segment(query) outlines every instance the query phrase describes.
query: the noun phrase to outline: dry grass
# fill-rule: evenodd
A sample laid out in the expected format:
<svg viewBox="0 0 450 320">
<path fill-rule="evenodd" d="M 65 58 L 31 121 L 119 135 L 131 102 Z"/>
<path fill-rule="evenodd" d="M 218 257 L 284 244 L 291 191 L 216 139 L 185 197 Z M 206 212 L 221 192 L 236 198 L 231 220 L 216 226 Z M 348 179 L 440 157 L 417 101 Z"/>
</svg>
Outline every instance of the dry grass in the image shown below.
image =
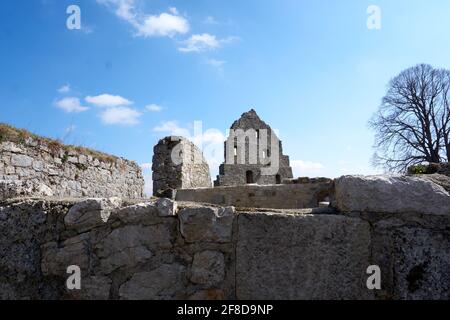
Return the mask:
<svg viewBox="0 0 450 320">
<path fill-rule="evenodd" d="M 24 129 L 19 129 L 6 124 L 0 123 L 0 143 L 5 141 L 9 141 L 18 144 L 26 144 L 27 139 L 31 138 L 33 140 L 39 144 L 37 145 L 46 145 L 52 154 L 57 154 L 61 150 L 67 153 L 73 151 L 82 154 L 91 156 L 101 161 L 110 163 L 115 162 L 118 158 L 114 156 L 84 147 L 80 146 L 68 145 L 63 144 L 61 141 L 48 138 L 36 135 Z"/>
</svg>

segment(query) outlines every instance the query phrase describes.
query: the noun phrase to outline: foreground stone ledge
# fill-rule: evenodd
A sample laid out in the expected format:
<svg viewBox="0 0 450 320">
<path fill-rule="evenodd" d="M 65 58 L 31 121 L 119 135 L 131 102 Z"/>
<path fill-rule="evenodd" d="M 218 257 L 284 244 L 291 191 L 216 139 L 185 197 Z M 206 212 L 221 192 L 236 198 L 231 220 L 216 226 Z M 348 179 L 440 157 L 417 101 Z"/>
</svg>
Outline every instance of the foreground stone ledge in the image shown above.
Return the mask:
<svg viewBox="0 0 450 320">
<path fill-rule="evenodd" d="M 44 199 L 9 199 L 0 206 L 0 299 L 263 299 L 450 299 L 450 216 L 416 212 L 370 212 L 362 211 L 342 212 L 328 208 L 302 209 L 238 209 L 194 203 L 175 202 L 168 199 L 146 200 L 112 199 Z M 68 265 L 77 265 L 81 268 L 82 291 L 69 291 L 66 287 Z M 378 265 L 381 270 L 381 290 L 369 290 L 366 286 L 368 265 Z"/>
<path fill-rule="evenodd" d="M 334 205 L 339 211 L 346 212 L 366 212 L 389 213 L 415 213 L 445 215 L 450 215 L 450 195 L 444 188 L 430 181 L 416 177 L 402 176 L 391 176 L 382 175 L 378 176 L 344 176 L 335 180 L 335 201 Z"/>
</svg>

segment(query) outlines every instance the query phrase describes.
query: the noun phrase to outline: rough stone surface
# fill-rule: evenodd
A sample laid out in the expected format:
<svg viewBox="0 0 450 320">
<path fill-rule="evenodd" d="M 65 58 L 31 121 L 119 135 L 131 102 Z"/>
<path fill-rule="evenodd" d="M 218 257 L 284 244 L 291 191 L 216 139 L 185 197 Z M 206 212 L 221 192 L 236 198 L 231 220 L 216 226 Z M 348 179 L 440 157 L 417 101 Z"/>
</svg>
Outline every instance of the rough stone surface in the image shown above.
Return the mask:
<svg viewBox="0 0 450 320">
<path fill-rule="evenodd" d="M 29 181 L 21 180 L 0 180 L 0 202 L 11 198 L 20 197 L 50 197 L 54 195 L 53 190 L 44 184 L 36 181 L 28 180 Z"/>
<path fill-rule="evenodd" d="M 118 201 L 118 207 L 104 207 L 111 199 L 78 200 L 24 199 L 11 199 L 0 203 L 0 299 L 282 299 L 450 299 L 450 215 L 428 214 L 424 212 L 341 212 L 330 209 L 238 209 L 183 202 L 175 203 L 163 200 L 139 203 L 129 200 Z M 82 269 L 81 290 L 67 290 L 67 267 L 71 265 L 77 265 Z M 378 265 L 381 269 L 381 290 L 370 290 L 365 286 L 368 276 L 366 272 L 368 265 Z M 109 218 L 99 223 L 84 218 L 91 209 L 108 211 Z M 164 212 L 173 205 L 180 208 L 175 215 Z M 70 210 L 72 218 L 77 217 L 67 224 Z"/>
<path fill-rule="evenodd" d="M 231 127 L 230 133 L 225 144 L 225 162 L 219 167 L 219 174 L 214 184 L 216 186 L 226 186 L 243 185 L 249 183 L 255 183 L 264 185 L 271 184 L 281 184 L 283 180 L 293 178 L 288 156 L 283 155 L 282 144 L 270 126 L 260 119 L 255 110 L 251 109 L 234 122 Z M 269 166 L 275 168 L 269 172 L 266 171 Z"/>
<path fill-rule="evenodd" d="M 166 216 L 173 216 L 176 214 L 177 210 L 177 205 L 175 201 L 168 199 L 162 198 L 157 200 L 156 205 L 158 209 L 159 216 L 163 217 Z"/>
<path fill-rule="evenodd" d="M 234 212 L 234 208 L 227 208 L 219 210 L 216 208 L 201 207 L 197 208 L 187 208 L 183 209 L 179 212 L 180 222 L 180 230 L 187 243 L 188 242 L 212 241 L 223 242 L 230 242 L 232 237 L 232 230 L 233 222 L 235 217 Z"/>
<path fill-rule="evenodd" d="M 144 181 L 141 169 L 136 163 L 119 158 L 111 157 L 100 160 L 77 151 L 66 151 L 60 146 L 55 146 L 31 139 L 27 139 L 23 144 L 18 144 L 8 141 L 0 142 L 0 181 L 16 181 L 15 192 L 4 192 L 5 184 L 0 182 L 0 200 L 17 196 L 47 196 L 68 197 L 108 197 L 143 198 Z"/>
<path fill-rule="evenodd" d="M 329 198 L 333 191 L 333 182 L 327 178 L 326 180 L 309 183 L 284 184 L 280 185 L 247 185 L 223 187 L 192 189 L 178 190 L 176 198 L 177 201 L 187 201 L 205 203 L 209 203 L 224 206 L 229 206 L 253 208 L 268 208 L 287 209 L 310 208 L 318 207 L 321 201 L 325 201 Z"/>
<path fill-rule="evenodd" d="M 373 253 L 373 263 L 381 266 L 383 283 L 380 295 L 386 298 L 395 299 L 421 300 L 426 299 L 450 299 L 450 232 L 448 228 L 448 221 L 440 227 L 437 226 L 431 229 L 396 219 L 389 219 L 374 223 L 374 227 L 372 247 Z"/>
<path fill-rule="evenodd" d="M 355 211 L 395 213 L 416 212 L 427 214 L 431 214 L 446 215 L 450 214 L 450 195 L 444 188 L 430 181 L 416 177 L 400 176 L 345 176 L 335 180 L 335 205 L 340 211 L 347 212 Z"/>
<path fill-rule="evenodd" d="M 298 216 L 263 214 L 240 214 L 238 220 L 238 237 L 236 262 L 236 295 L 238 299 L 371 299 L 373 294 L 365 287 L 366 278 L 365 273 L 370 263 L 370 228 L 368 223 L 358 219 L 332 215 L 310 216 Z"/>
<path fill-rule="evenodd" d="M 184 266 L 177 264 L 172 264 L 170 265 L 163 265 L 156 269 L 148 272 L 137 273 L 127 282 L 121 286 L 119 292 L 120 298 L 127 300 L 146 299 L 178 299 L 177 294 L 185 284 L 186 278 L 186 271 Z"/>
<path fill-rule="evenodd" d="M 82 232 L 101 225 L 107 222 L 112 211 L 120 207 L 123 201 L 119 198 L 102 199 L 98 198 L 99 199 L 88 199 L 78 203 L 73 206 L 65 217 L 64 219 L 65 225 L 69 228 L 76 229 Z"/>
<path fill-rule="evenodd" d="M 219 283 L 223 280 L 225 273 L 225 268 L 224 257 L 222 253 L 208 250 L 195 254 L 192 266 L 190 279 L 193 283 L 202 284 L 213 286 Z"/>
<path fill-rule="evenodd" d="M 190 141 L 182 137 L 171 136 L 160 140 L 154 148 L 154 152 L 152 168 L 153 172 L 153 191 L 155 196 L 162 197 L 166 197 L 176 189 L 212 187 L 209 167 L 200 150 Z"/>
</svg>

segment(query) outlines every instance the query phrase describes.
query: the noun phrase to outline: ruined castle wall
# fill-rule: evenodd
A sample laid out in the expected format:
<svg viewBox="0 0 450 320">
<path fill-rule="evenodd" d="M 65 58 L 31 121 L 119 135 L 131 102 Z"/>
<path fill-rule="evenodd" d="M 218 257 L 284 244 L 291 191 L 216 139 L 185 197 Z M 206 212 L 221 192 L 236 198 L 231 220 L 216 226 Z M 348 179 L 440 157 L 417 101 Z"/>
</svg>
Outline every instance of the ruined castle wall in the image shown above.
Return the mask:
<svg viewBox="0 0 450 320">
<path fill-rule="evenodd" d="M 212 183 L 208 164 L 204 158 L 201 151 L 191 142 L 185 138 L 173 136 L 162 138 L 156 146 L 155 144 L 152 168 L 153 172 L 153 192 L 155 196 L 167 196 L 167 192 L 171 190 L 190 188 L 194 188 L 211 187 Z"/>
<path fill-rule="evenodd" d="M 276 210 L 261 212 L 254 210 L 237 211 L 230 207 L 213 207 L 160 199 L 155 202 L 139 203 L 124 202 L 117 198 L 68 201 L 26 200 L 5 202 L 0 209 L 0 299 L 303 299 L 450 299 L 450 195 L 441 187 L 429 181 L 407 177 L 344 177 L 336 180 L 335 212 L 323 209 L 291 211 Z M 70 264 L 81 267 L 82 289 L 71 291 L 66 288 L 67 268 Z M 367 267 L 376 265 L 381 269 L 381 290 L 367 289 Z"/>
<path fill-rule="evenodd" d="M 246 185 L 223 187 L 178 190 L 176 196 L 176 200 L 181 201 L 188 201 L 220 205 L 242 207 L 265 208 L 293 209 L 318 207 L 320 201 L 324 201 L 332 192 L 332 181 L 325 179 L 324 181 L 303 183 L 299 184 L 265 185 Z"/>
<path fill-rule="evenodd" d="M 0 200 L 10 197 L 27 195 L 67 197 L 105 197 L 116 196 L 126 198 L 142 198 L 144 183 L 140 167 L 136 163 L 122 159 L 95 152 L 87 152 L 73 148 L 69 149 L 62 145 L 54 143 L 54 145 L 31 139 L 18 143 L 6 141 L 0 143 Z"/>
</svg>

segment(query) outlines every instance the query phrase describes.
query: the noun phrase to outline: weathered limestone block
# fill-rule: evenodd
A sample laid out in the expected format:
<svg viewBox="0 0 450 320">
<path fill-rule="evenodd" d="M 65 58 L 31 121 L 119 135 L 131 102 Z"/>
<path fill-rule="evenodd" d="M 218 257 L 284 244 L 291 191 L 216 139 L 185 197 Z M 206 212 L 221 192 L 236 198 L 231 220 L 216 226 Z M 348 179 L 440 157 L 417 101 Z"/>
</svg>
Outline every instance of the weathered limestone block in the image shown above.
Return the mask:
<svg viewBox="0 0 450 320">
<path fill-rule="evenodd" d="M 224 278 L 225 272 L 225 268 L 224 255 L 220 252 L 208 250 L 202 252 L 196 253 L 194 256 L 191 272 L 190 279 L 192 283 L 201 284 L 209 286 L 213 286 L 221 282 Z"/>
<path fill-rule="evenodd" d="M 378 222 L 374 224 L 372 239 L 373 263 L 381 267 L 382 275 L 382 291 L 377 293 L 383 298 L 416 300 L 439 299 L 450 300 L 450 231 L 444 227 L 440 230 L 427 229 L 416 226 L 411 226 L 397 219 L 390 219 Z"/>
<path fill-rule="evenodd" d="M 186 271 L 185 267 L 179 264 L 165 264 L 152 271 L 136 273 L 132 278 L 121 286 L 119 290 L 119 295 L 121 299 L 130 300 L 135 300 L 139 299 L 143 300 L 166 299 L 178 299 L 183 297 L 183 288 L 185 287 L 186 279 Z"/>
<path fill-rule="evenodd" d="M 108 221 L 112 211 L 118 208 L 122 205 L 122 200 L 119 198 L 110 198 L 108 199 L 89 199 L 75 204 L 68 212 L 64 219 L 65 224 L 67 228 L 76 230 L 79 232 L 83 232 L 104 224 Z"/>
<path fill-rule="evenodd" d="M 230 242 L 232 237 L 232 228 L 235 215 L 233 207 L 221 208 L 220 209 L 209 207 L 197 207 L 192 208 L 187 208 L 183 209 L 179 212 L 180 224 L 180 230 L 186 242 L 198 242 L 202 241 L 219 242 Z"/>
<path fill-rule="evenodd" d="M 74 265 L 79 266 L 82 272 L 88 272 L 90 259 L 89 252 L 89 235 L 85 233 L 69 239 L 63 242 L 61 246 L 56 242 L 52 242 L 45 244 L 41 247 L 42 253 L 41 269 L 43 274 L 46 275 L 66 276 L 67 267 Z"/>
<path fill-rule="evenodd" d="M 169 199 L 163 198 L 156 200 L 156 206 L 158 210 L 158 215 L 162 217 L 169 216 L 175 216 L 177 211 L 177 203 L 174 201 Z"/>
<path fill-rule="evenodd" d="M 0 180 L 0 201 L 5 201 L 3 200 L 19 197 L 25 197 L 23 196 L 32 197 L 49 197 L 54 195 L 52 190 L 46 185 L 42 183 L 37 182 L 33 180 Z"/>
<path fill-rule="evenodd" d="M 367 212 L 390 213 L 418 213 L 444 215 L 450 214 L 450 195 L 444 188 L 430 181 L 414 177 L 404 176 L 344 176 L 335 180 L 335 205 L 341 212 Z"/>
<path fill-rule="evenodd" d="M 157 250 L 168 249 L 172 248 L 172 237 L 170 228 L 165 224 L 157 224 L 159 225 L 143 226 L 128 225 L 114 230 L 102 241 L 96 245 L 95 250 L 100 260 L 100 269 L 102 273 L 107 274 L 119 268 L 134 266 L 145 261 L 153 256 L 153 251 Z"/>
<path fill-rule="evenodd" d="M 16 167 L 31 167 L 33 162 L 33 159 L 30 157 L 25 155 L 19 154 L 13 154 L 11 158 L 11 165 L 15 166 Z"/>
<path fill-rule="evenodd" d="M 161 139 L 154 148 L 154 154 L 152 164 L 153 178 L 153 191 L 155 196 L 162 197 L 166 197 L 172 190 L 190 188 L 194 188 L 211 187 L 212 184 L 208 165 L 201 152 L 192 142 L 182 137 L 171 136 Z"/>
<path fill-rule="evenodd" d="M 236 294 L 238 299 L 371 299 L 373 294 L 366 287 L 366 270 L 369 265 L 370 228 L 368 223 L 360 219 L 334 215 L 289 215 L 285 214 L 241 213 L 238 217 L 238 230 L 236 254 Z"/>
<path fill-rule="evenodd" d="M 119 220 L 125 224 L 137 224 L 148 225 L 157 224 L 172 219 L 176 220 L 177 203 L 169 199 L 162 198 L 157 200 L 156 202 L 147 202 L 134 205 L 126 207 L 116 211 L 113 218 Z"/>
</svg>

